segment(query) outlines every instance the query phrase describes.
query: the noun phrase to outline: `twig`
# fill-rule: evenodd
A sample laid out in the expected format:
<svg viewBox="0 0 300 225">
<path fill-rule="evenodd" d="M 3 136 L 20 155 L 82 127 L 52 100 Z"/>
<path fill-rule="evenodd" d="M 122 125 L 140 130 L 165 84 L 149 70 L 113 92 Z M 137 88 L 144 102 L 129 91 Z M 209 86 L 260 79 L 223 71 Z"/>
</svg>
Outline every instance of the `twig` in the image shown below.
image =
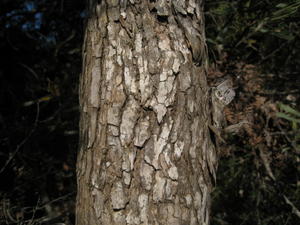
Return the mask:
<svg viewBox="0 0 300 225">
<path fill-rule="evenodd" d="M 300 152 L 300 150 L 295 144 L 288 136 L 279 123 L 276 123 L 277 126 L 283 134 L 283 135 L 288 142 L 289 142 L 296 152 L 296 154 L 299 154 Z"/>
<path fill-rule="evenodd" d="M 31 68 L 25 64 L 21 63 L 18 63 L 18 64 L 26 69 L 37 79 L 38 79 L 38 76 L 36 72 Z"/>
<path fill-rule="evenodd" d="M 40 198 L 38 198 L 36 205 L 33 210 L 32 216 L 29 223 L 28 224 L 28 225 L 32 225 L 33 223 L 33 222 L 35 215 L 36 211 L 37 211 L 40 200 Z"/>
<path fill-rule="evenodd" d="M 28 134 L 17 146 L 14 152 L 10 155 L 9 159 L 5 162 L 4 166 L 1 168 L 0 173 L 1 174 L 6 168 L 15 156 L 19 151 L 24 144 L 28 141 L 34 132 L 37 126 L 39 117 L 39 110 L 40 112 L 39 106 L 39 102 L 37 102 L 37 109 L 36 116 L 33 127 Z"/>
<path fill-rule="evenodd" d="M 284 195 L 283 196 L 284 198 L 286 203 L 292 207 L 292 212 L 300 218 L 300 212 L 290 200 Z"/>
<path fill-rule="evenodd" d="M 74 38 L 76 33 L 75 30 L 72 30 L 71 34 L 64 40 L 58 44 L 54 52 L 54 56 L 57 57 L 58 53 L 63 46 L 68 42 Z"/>
<path fill-rule="evenodd" d="M 276 181 L 276 179 L 271 169 L 269 161 L 266 154 L 264 152 L 263 147 L 261 144 L 259 147 L 260 156 L 263 162 L 263 164 L 266 170 L 268 176 L 274 181 Z"/>
<path fill-rule="evenodd" d="M 41 209 L 45 207 L 45 206 L 53 203 L 64 199 L 70 197 L 68 196 L 73 196 L 71 195 L 75 194 L 75 192 L 72 192 L 67 194 L 62 196 L 61 196 L 57 198 L 47 202 L 43 204 L 39 207 L 37 208 L 40 209 Z"/>
<path fill-rule="evenodd" d="M 276 185 L 277 181 L 271 169 L 270 163 L 265 153 L 264 152 L 264 145 L 259 145 L 258 149 L 259 149 L 261 159 L 262 159 L 264 167 L 265 167 L 267 174 L 273 181 Z M 292 203 L 286 195 L 282 194 L 283 199 L 284 199 L 286 204 L 290 205 L 292 209 L 292 213 L 293 213 L 300 218 L 300 212 L 298 208 Z M 276 186 L 278 186 L 277 184 Z"/>
<path fill-rule="evenodd" d="M 10 210 L 10 206 L 9 206 L 10 204 L 8 199 L 3 199 L 2 204 L 3 213 L 6 221 L 6 225 L 7 224 L 11 223 L 8 220 L 8 218 L 11 222 L 15 223 L 19 222 L 11 215 Z"/>
<path fill-rule="evenodd" d="M 282 44 L 277 48 L 269 54 L 261 59 L 258 63 L 258 65 L 262 64 L 263 62 L 271 57 L 284 47 L 288 42 L 285 42 Z"/>
</svg>

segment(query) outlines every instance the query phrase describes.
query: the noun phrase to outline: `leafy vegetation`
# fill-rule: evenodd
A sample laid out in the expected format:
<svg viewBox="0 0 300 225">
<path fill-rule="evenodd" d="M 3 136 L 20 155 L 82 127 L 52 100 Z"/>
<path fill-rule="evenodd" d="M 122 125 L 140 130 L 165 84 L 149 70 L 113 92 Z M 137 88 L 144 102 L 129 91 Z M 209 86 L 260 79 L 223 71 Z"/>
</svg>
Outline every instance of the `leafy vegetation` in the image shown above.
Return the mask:
<svg viewBox="0 0 300 225">
<path fill-rule="evenodd" d="M 299 155 L 300 151 L 299 140 L 299 105 L 300 83 L 299 68 L 300 58 L 299 13 L 300 1 L 266 1 L 236 1 L 206 1 L 206 12 L 207 40 L 211 63 L 210 75 L 211 79 L 229 74 L 234 77 L 238 95 L 235 102 L 228 107 L 225 112 L 229 125 L 247 121 L 240 132 L 227 138 L 228 145 L 224 147 L 217 178 L 218 182 L 214 195 L 213 204 L 213 224 L 259 224 L 263 225 L 272 224 L 297 224 L 300 220 L 298 207 L 300 199 L 299 188 Z"/>
</svg>

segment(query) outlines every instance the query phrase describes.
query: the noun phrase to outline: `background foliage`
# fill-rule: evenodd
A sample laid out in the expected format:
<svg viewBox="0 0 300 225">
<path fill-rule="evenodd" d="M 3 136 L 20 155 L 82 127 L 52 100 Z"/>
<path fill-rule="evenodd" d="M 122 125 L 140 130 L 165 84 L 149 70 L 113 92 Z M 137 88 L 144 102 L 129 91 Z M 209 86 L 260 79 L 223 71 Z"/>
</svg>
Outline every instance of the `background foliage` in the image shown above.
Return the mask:
<svg viewBox="0 0 300 225">
<path fill-rule="evenodd" d="M 299 159 L 300 147 L 299 112 L 299 108 L 300 78 L 299 74 L 300 52 L 300 35 L 299 28 L 300 15 L 299 11 L 300 1 L 266 1 L 206 1 L 206 23 L 207 41 L 211 62 L 210 77 L 214 78 L 229 74 L 234 77 L 237 91 L 237 98 L 225 111 L 228 125 L 245 122 L 238 134 L 227 137 L 228 145 L 224 147 L 217 178 L 218 182 L 214 195 L 213 204 L 213 224 L 298 224 L 300 220 L 299 210 L 294 207 L 300 205 Z M 288 199 L 293 203 L 289 205 Z"/>
<path fill-rule="evenodd" d="M 241 123 L 239 133 L 226 136 L 228 144 L 222 148 L 217 184 L 213 198 L 213 217 L 212 224 L 262 224 L 296 224 L 300 221 L 294 206 L 300 205 L 299 157 L 300 125 L 299 107 L 300 65 L 299 0 L 264 0 L 260 1 L 248 0 L 215 1 L 206 0 L 205 12 L 207 41 L 210 59 L 209 81 L 228 75 L 234 78 L 237 95 L 236 100 L 224 111 L 229 125 Z M 0 224 L 52 224 L 58 222 L 74 225 L 74 204 L 76 188 L 75 166 L 78 136 L 78 107 L 77 92 L 78 78 L 81 68 L 81 50 L 85 13 L 83 0 L 0 0 L 0 179 Z"/>
<path fill-rule="evenodd" d="M 81 50 L 83 31 L 84 1 L 76 0 L 54 0 L 50 1 L 42 0 L 29 1 L 19 0 L 2 0 L 0 4 L 0 107 L 1 111 L 0 118 L 0 177 L 1 181 L 0 190 L 0 224 L 50 224 L 63 221 L 67 224 L 74 224 L 74 203 L 76 187 L 75 167 L 78 137 L 78 107 L 77 92 L 78 78 L 81 68 Z"/>
</svg>

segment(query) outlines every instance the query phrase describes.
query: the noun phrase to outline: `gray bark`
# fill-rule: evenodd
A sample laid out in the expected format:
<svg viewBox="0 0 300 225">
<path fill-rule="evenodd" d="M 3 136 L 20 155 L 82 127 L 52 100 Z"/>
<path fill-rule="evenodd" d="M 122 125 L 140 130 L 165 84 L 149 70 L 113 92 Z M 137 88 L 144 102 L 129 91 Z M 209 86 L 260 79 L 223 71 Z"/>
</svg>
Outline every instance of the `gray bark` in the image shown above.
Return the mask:
<svg viewBox="0 0 300 225">
<path fill-rule="evenodd" d="M 81 112 L 80 129 L 80 148 L 78 157 L 77 172 L 78 190 L 76 212 L 76 225 L 95 225 L 146 224 L 152 225 L 209 224 L 210 195 L 213 180 L 215 176 L 217 160 L 215 147 L 212 143 L 209 135 L 210 115 L 210 97 L 206 79 L 205 61 L 207 57 L 206 53 L 202 1 L 190 0 L 165 1 L 131 0 L 127 1 L 107 0 L 96 3 L 90 2 L 90 17 L 87 24 L 83 52 L 83 70 L 80 83 L 80 108 Z"/>
</svg>

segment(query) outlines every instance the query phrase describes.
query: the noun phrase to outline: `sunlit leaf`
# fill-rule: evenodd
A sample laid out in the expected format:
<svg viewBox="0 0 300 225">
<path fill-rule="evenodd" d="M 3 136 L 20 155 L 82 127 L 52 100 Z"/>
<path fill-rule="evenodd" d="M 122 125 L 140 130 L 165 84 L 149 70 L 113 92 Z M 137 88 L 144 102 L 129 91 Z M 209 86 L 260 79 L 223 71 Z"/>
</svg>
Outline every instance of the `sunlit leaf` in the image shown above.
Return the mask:
<svg viewBox="0 0 300 225">
<path fill-rule="evenodd" d="M 39 102 L 43 102 L 48 101 L 52 99 L 52 96 L 48 95 L 49 96 L 44 96 L 38 99 Z"/>
</svg>

